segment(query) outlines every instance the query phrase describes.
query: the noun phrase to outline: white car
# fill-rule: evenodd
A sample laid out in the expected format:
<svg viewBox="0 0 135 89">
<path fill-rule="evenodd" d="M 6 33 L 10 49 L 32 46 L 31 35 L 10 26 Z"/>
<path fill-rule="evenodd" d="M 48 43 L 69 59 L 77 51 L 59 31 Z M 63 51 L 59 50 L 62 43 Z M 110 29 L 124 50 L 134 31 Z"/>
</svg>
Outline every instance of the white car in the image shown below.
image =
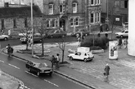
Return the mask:
<svg viewBox="0 0 135 89">
<path fill-rule="evenodd" d="M 86 62 L 88 61 L 92 61 L 94 57 L 95 56 L 91 53 L 93 52 L 86 52 L 88 53 L 84 52 L 74 52 L 76 53 L 69 54 L 68 57 L 70 60 L 76 59 L 77 60 L 82 60 Z"/>
<path fill-rule="evenodd" d="M 9 38 L 9 36 L 7 35 L 2 34 L 1 36 L 0 34 L 0 40 L 8 40 Z"/>
<path fill-rule="evenodd" d="M 128 38 L 128 30 L 125 30 L 121 32 L 116 32 L 115 34 L 117 38 L 121 37 L 124 38 Z"/>
</svg>

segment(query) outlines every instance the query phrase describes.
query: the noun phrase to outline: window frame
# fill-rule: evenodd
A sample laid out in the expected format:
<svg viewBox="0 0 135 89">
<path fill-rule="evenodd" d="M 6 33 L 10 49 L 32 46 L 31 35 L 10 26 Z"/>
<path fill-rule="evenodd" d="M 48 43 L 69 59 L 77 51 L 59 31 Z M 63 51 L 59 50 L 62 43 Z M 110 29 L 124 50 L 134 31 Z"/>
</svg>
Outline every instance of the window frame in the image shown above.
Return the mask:
<svg viewBox="0 0 135 89">
<path fill-rule="evenodd" d="M 74 2 L 73 1 L 72 6 L 73 13 L 77 13 L 78 9 L 78 3 L 76 2 Z"/>
<path fill-rule="evenodd" d="M 10 4 L 11 2 L 11 4 L 15 4 L 15 0 L 11 0 Z"/>
<path fill-rule="evenodd" d="M 24 0 L 21 0 L 21 4 L 23 5 L 24 4 Z"/>
<path fill-rule="evenodd" d="M 13 22 L 13 28 L 17 28 L 16 19 L 14 17 Z"/>
<path fill-rule="evenodd" d="M 74 20 L 74 24 L 75 26 L 79 26 L 79 21 L 79 17 L 75 17 Z M 76 24 L 77 22 L 78 24 Z"/>
<path fill-rule="evenodd" d="M 90 0 L 90 6 L 94 6 L 95 4 L 95 0 Z M 92 2 L 93 2 L 93 3 L 92 4 Z"/>
<path fill-rule="evenodd" d="M 50 3 L 52 4 L 49 4 L 48 9 L 49 7 L 49 15 L 55 14 L 54 13 L 54 4 Z M 51 7 L 51 8 L 50 9 L 50 7 Z"/>
<path fill-rule="evenodd" d="M 64 12 L 63 8 L 65 7 L 61 4 L 59 7 L 59 9 L 60 7 L 59 12 L 62 13 Z"/>
<path fill-rule="evenodd" d="M 97 0 L 97 5 L 100 5 L 101 4 L 101 0 Z"/>
<path fill-rule="evenodd" d="M 2 30 L 5 29 L 5 23 L 4 25 L 5 21 L 4 19 L 1 19 L 1 28 Z"/>
<path fill-rule="evenodd" d="M 92 23 L 93 25 L 94 21 L 94 13 L 90 13 L 90 23 Z M 92 15 L 93 15 L 93 16 L 92 17 Z"/>
<path fill-rule="evenodd" d="M 69 21 L 70 21 L 70 25 L 71 27 L 78 26 L 79 26 L 80 20 L 79 21 L 80 17 L 78 16 L 76 17 L 71 17 Z M 76 20 L 77 19 L 79 20 Z M 77 23 L 79 24 L 76 24 Z"/>
</svg>

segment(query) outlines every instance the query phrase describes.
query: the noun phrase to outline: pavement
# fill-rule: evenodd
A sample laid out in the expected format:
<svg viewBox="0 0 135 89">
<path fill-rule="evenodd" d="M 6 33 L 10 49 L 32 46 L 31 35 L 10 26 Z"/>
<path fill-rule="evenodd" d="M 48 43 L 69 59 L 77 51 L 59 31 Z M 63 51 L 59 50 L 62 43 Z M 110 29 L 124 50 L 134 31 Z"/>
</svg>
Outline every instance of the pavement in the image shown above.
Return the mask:
<svg viewBox="0 0 135 89">
<path fill-rule="evenodd" d="M 7 76 L 5 77 L 6 80 L 1 83 L 1 86 L 3 86 L 3 88 L 2 89 L 6 89 L 6 87 L 8 88 L 8 87 L 13 89 L 14 86 L 14 89 L 24 89 L 24 83 L 22 81 L 0 70 L 1 76 L 3 75 L 3 76 Z M 11 87 L 12 82 L 15 83 L 15 81 L 18 82 L 17 84 Z M 10 81 L 10 80 L 8 80 L 8 79 L 14 79 Z M 2 77 L 1 77 L 1 80 L 2 80 Z M 3 86 L 5 84 L 6 86 Z M 6 77 L 8 77 L 7 79 Z M 3 78 L 4 79 L 4 78 Z M 8 80 L 8 81 L 7 81 Z M 4 87 L 5 87 L 5 88 Z"/>
<path fill-rule="evenodd" d="M 65 77 L 70 78 L 70 79 L 82 84 L 92 89 L 135 89 L 134 83 L 135 83 L 134 79 L 135 79 L 134 75 L 135 73 L 133 70 L 135 69 L 135 64 L 134 57 L 128 56 L 127 53 L 127 49 L 120 49 L 119 52 L 119 60 L 108 60 L 108 50 L 103 53 L 98 53 L 100 54 L 95 55 L 95 59 L 94 62 L 88 63 L 72 61 L 72 63 L 71 65 L 61 66 L 59 70 L 55 70 L 55 73 L 57 73 Z M 46 60 L 40 60 L 36 58 L 32 58 L 31 55 L 27 54 L 18 53 L 15 51 L 13 56 L 21 59 L 25 61 L 31 60 L 37 62 L 46 62 Z M 103 74 L 103 70 L 106 63 L 110 63 L 109 64 L 111 67 L 111 72 L 109 77 L 109 81 L 107 82 L 105 82 Z M 14 46 L 15 50 L 21 49 L 20 48 L 24 49 L 24 46 Z M 2 51 L 5 52 L 5 50 Z M 55 48 L 55 45 L 54 46 Z M 133 77 L 130 77 L 131 76 Z"/>
</svg>

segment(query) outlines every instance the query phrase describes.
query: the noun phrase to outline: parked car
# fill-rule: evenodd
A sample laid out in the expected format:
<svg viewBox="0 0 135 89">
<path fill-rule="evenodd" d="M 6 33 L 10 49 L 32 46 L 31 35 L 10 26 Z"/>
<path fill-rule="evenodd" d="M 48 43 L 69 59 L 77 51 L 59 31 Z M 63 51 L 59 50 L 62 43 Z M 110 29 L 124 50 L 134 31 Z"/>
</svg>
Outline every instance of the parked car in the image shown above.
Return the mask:
<svg viewBox="0 0 135 89">
<path fill-rule="evenodd" d="M 41 36 L 35 36 L 34 34 L 33 41 L 36 42 L 41 42 L 42 38 Z M 27 42 L 27 38 L 25 37 L 21 37 L 20 40 L 22 43 L 26 43 Z"/>
<path fill-rule="evenodd" d="M 90 32 L 89 31 L 81 30 L 83 31 L 79 31 L 72 34 L 73 37 L 81 36 L 82 33 L 82 36 L 86 36 L 90 35 Z"/>
<path fill-rule="evenodd" d="M 40 76 L 40 74 L 47 74 L 51 76 L 52 74 L 52 68 L 45 63 L 38 63 L 30 61 L 29 60 L 26 64 L 26 68 L 28 69 L 28 72 L 35 73 L 36 73 L 36 75 Z"/>
<path fill-rule="evenodd" d="M 86 62 L 88 61 L 92 61 L 94 57 L 94 56 L 90 50 L 89 52 L 89 48 L 85 47 L 79 47 L 79 50 L 78 50 L 74 53 L 69 54 L 68 56 L 69 60 L 74 60 L 72 59 L 77 60 L 82 60 Z"/>
<path fill-rule="evenodd" d="M 18 35 L 21 39 L 21 37 L 26 37 L 27 33 L 29 36 L 30 32 L 30 30 L 28 33 L 24 32 L 22 33 L 18 33 Z M 40 36 L 40 33 L 34 33 L 34 35 L 39 36 Z"/>
<path fill-rule="evenodd" d="M 116 34 L 115 32 L 116 38 L 122 37 L 123 38 L 128 38 L 128 30 L 125 30 L 121 32 L 116 32 Z"/>
<path fill-rule="evenodd" d="M 66 32 L 64 31 L 56 30 L 51 33 L 48 33 L 47 36 L 47 38 L 58 38 L 67 36 Z"/>
<path fill-rule="evenodd" d="M 0 36 L 0 40 L 5 40 L 5 41 L 9 39 L 9 36 L 7 35 L 1 34 Z"/>
</svg>

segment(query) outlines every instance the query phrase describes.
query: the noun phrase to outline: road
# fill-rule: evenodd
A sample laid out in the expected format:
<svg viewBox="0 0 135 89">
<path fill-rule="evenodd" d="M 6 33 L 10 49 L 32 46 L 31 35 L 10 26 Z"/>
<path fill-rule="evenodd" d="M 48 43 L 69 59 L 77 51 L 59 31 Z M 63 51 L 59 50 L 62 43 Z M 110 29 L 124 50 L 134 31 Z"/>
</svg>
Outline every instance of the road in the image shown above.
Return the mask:
<svg viewBox="0 0 135 89">
<path fill-rule="evenodd" d="M 81 85 L 64 77 L 54 73 L 52 77 L 47 76 L 43 77 L 40 77 L 40 78 L 32 74 L 30 74 L 27 72 L 26 71 L 27 69 L 25 67 L 25 62 L 21 60 L 14 58 L 8 58 L 6 54 L 5 56 L 3 53 L 0 53 L 0 66 L 1 70 L 19 79 L 23 81 L 25 85 L 26 86 L 31 89 L 87 89 L 87 87 Z M 10 40 L 8 41 L 1 41 L 1 46 L 2 48 L 6 46 L 9 42 L 12 45 L 17 45 L 21 43 L 17 40 Z"/>
<path fill-rule="evenodd" d="M 57 74 L 53 74 L 53 76 L 51 77 L 40 77 L 40 78 L 34 75 L 30 74 L 26 72 L 27 69 L 25 67 L 25 62 L 22 61 L 15 58 L 8 58 L 7 55 L 4 55 L 0 53 L 0 66 L 1 70 L 2 70 L 11 75 L 23 81 L 26 86 L 32 89 L 87 89 L 87 87 L 85 87 L 79 84 L 75 83 L 75 82 L 65 78 L 64 77 Z M 18 45 L 22 43 L 18 40 L 10 40 L 8 41 L 0 41 L 1 47 L 2 48 L 6 46 L 6 45 L 10 43 L 13 47 L 13 45 Z M 58 42 L 59 42 L 63 39 L 60 39 L 55 38 L 53 39 L 45 39 L 45 43 Z M 75 41 L 78 40 L 74 37 L 66 37 L 65 39 L 64 37 L 64 41 L 67 42 Z"/>
</svg>

